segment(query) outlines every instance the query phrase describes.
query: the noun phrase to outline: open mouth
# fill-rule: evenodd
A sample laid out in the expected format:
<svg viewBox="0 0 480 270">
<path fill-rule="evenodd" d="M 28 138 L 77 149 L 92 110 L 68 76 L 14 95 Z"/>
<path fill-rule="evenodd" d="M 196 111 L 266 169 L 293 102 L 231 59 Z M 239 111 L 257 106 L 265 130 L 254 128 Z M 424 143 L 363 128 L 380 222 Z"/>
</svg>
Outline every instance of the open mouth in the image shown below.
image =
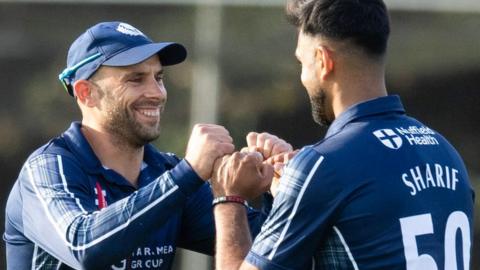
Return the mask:
<svg viewBox="0 0 480 270">
<path fill-rule="evenodd" d="M 157 125 L 160 120 L 161 108 L 157 106 L 153 107 L 139 107 L 135 108 L 136 115 L 137 121 L 145 122 L 143 123 L 149 125 L 153 124 Z"/>
<path fill-rule="evenodd" d="M 148 102 L 144 101 L 146 102 L 137 102 L 132 106 L 132 110 L 135 111 L 137 116 L 138 120 L 142 121 L 142 120 L 149 123 L 158 123 L 159 120 L 164 108 L 164 103 L 160 102 Z"/>
<path fill-rule="evenodd" d="M 137 108 L 136 111 L 140 114 L 146 117 L 153 118 L 158 118 L 160 115 L 160 108 L 158 107 L 154 107 L 156 108 Z"/>
</svg>

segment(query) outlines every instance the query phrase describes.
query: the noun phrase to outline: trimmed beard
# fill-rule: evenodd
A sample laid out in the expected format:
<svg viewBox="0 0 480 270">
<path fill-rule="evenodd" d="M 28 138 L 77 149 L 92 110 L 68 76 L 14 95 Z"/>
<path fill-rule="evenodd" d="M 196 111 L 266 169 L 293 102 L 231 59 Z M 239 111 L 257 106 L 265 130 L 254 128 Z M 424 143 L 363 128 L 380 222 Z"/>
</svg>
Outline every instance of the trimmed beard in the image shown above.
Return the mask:
<svg viewBox="0 0 480 270">
<path fill-rule="evenodd" d="M 318 92 L 317 90 L 313 95 L 309 95 L 311 105 L 312 113 L 313 118 L 315 122 L 322 126 L 328 127 L 333 122 L 333 118 L 328 116 L 328 114 L 326 110 L 326 95 L 324 90 L 320 88 Z"/>
<path fill-rule="evenodd" d="M 135 148 L 140 148 L 158 138 L 160 134 L 160 122 L 156 123 L 155 126 L 147 126 L 141 123 L 136 120 L 133 112 L 127 107 L 122 107 L 111 94 L 109 91 L 104 91 L 104 104 L 107 111 L 107 118 L 104 124 L 104 128 L 107 130 L 117 138 L 119 144 L 125 146 Z M 143 104 L 149 103 L 149 101 L 138 101 Z M 163 110 L 163 105 L 160 111 L 161 113 Z"/>
</svg>

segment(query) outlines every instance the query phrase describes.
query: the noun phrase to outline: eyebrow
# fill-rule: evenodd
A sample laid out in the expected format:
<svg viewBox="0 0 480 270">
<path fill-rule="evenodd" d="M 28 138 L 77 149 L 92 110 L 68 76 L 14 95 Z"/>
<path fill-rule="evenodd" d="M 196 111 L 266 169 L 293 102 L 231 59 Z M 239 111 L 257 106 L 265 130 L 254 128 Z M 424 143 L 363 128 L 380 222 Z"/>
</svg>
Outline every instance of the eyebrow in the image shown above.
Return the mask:
<svg viewBox="0 0 480 270">
<path fill-rule="evenodd" d="M 149 73 L 148 72 L 134 71 L 133 71 L 122 75 L 121 78 L 122 80 L 137 76 L 145 76 Z M 164 74 L 164 70 L 162 69 L 155 73 L 155 75 L 162 75 Z"/>
</svg>

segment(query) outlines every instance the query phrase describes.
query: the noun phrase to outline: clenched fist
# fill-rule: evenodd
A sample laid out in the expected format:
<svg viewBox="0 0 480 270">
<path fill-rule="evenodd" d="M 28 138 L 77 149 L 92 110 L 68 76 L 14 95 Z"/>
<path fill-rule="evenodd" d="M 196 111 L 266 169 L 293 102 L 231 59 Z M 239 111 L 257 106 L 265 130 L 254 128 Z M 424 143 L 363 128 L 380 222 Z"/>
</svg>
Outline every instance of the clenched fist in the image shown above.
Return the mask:
<svg viewBox="0 0 480 270">
<path fill-rule="evenodd" d="M 262 153 L 264 159 L 267 159 L 271 157 L 282 153 L 291 152 L 292 150 L 292 146 L 284 140 L 279 138 L 276 136 L 265 132 L 261 133 L 254 132 L 250 132 L 246 137 L 248 149 L 252 149 L 253 148 Z"/>
<path fill-rule="evenodd" d="M 222 126 L 211 124 L 196 124 L 193 129 L 187 147 L 185 158 L 197 174 L 204 180 L 211 178 L 215 160 L 222 157 L 227 154 L 231 154 L 234 150 L 233 140 L 230 136 L 228 131 Z"/>
<path fill-rule="evenodd" d="M 212 190 L 215 197 L 222 196 L 229 196 L 233 195 L 240 196 L 246 199 L 252 199 L 257 197 L 269 189 L 273 176 L 273 166 L 269 164 L 263 163 L 263 158 L 261 154 L 257 152 L 235 152 L 234 154 L 226 156 L 217 160 L 215 163 L 214 170 L 211 181 Z"/>
<path fill-rule="evenodd" d="M 274 169 L 274 175 L 271 186 L 270 191 L 273 196 L 277 195 L 276 194 L 283 168 L 287 162 L 295 156 L 298 150 L 294 151 L 292 150 L 292 146 L 284 140 L 274 135 L 265 132 L 261 133 L 254 132 L 250 132 L 246 138 L 248 147 L 244 147 L 241 151 L 245 153 L 252 152 L 259 152 L 263 157 L 263 161 L 264 163 L 272 165 Z"/>
</svg>

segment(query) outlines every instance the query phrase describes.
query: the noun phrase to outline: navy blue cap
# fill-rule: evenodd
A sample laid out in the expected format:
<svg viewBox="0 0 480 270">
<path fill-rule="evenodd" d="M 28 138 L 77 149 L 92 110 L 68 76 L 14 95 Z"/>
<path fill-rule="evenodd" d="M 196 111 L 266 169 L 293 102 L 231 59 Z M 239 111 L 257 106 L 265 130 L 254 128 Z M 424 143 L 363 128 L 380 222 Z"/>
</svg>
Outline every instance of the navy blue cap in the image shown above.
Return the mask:
<svg viewBox="0 0 480 270">
<path fill-rule="evenodd" d="M 101 65 L 110 66 L 127 66 L 137 64 L 147 59 L 153 55 L 158 54 L 162 65 L 165 66 L 177 64 L 183 62 L 186 58 L 187 52 L 184 46 L 178 43 L 168 42 L 155 43 L 139 30 L 129 24 L 121 22 L 102 22 L 90 28 L 76 39 L 69 48 L 67 59 L 67 67 L 59 76 L 60 80 L 69 94 L 73 96 L 73 91 L 72 84 L 77 80 L 90 78 Z"/>
</svg>

